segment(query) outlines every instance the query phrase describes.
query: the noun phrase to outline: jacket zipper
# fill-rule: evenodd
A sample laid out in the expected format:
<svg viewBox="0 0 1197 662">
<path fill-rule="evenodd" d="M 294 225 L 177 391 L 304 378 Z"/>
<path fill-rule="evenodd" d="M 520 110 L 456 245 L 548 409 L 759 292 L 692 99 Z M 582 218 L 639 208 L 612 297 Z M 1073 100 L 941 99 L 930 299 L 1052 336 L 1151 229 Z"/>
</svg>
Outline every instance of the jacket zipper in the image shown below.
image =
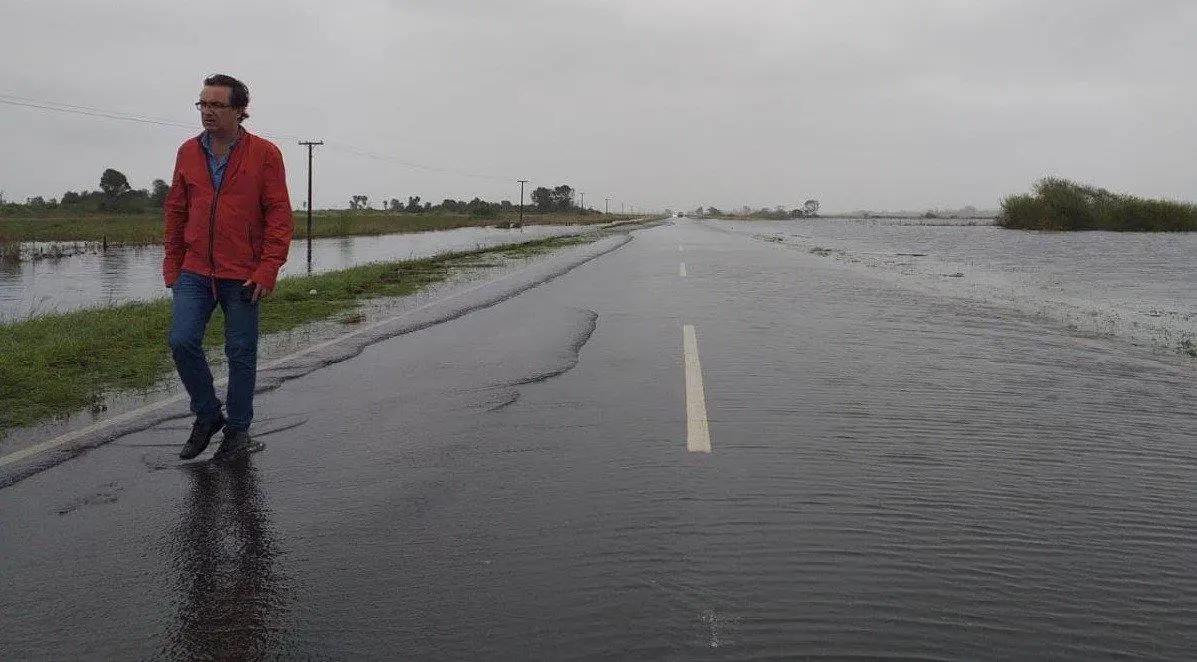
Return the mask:
<svg viewBox="0 0 1197 662">
<path fill-rule="evenodd" d="M 212 292 L 214 299 L 218 299 L 218 294 L 216 278 L 217 278 L 214 256 L 215 218 L 216 216 L 217 202 L 219 195 L 219 189 L 216 189 L 211 207 L 209 221 L 209 240 L 208 253 L 210 268 Z"/>
<path fill-rule="evenodd" d="M 217 276 L 214 254 L 215 230 L 215 224 L 218 200 L 223 184 L 218 188 L 210 168 L 206 162 L 205 164 L 214 193 L 209 218 L 209 238 L 208 253 L 211 275 L 212 292 L 214 299 L 218 299 Z M 231 162 L 232 153 L 236 146 L 235 142 L 230 148 L 225 162 L 226 174 L 228 166 Z M 207 161 L 207 150 L 203 150 L 202 142 L 200 147 L 205 153 L 205 161 Z"/>
</svg>

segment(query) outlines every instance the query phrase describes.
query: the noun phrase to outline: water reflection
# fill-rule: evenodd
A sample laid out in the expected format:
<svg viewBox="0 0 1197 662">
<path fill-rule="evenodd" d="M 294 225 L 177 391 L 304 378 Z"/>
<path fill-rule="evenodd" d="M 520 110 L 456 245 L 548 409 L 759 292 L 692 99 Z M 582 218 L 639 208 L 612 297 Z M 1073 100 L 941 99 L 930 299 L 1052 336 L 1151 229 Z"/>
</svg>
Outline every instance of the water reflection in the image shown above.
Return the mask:
<svg viewBox="0 0 1197 662">
<path fill-rule="evenodd" d="M 342 237 L 337 239 L 336 243 L 340 259 L 344 263 L 348 264 L 353 262 L 353 242 L 350 237 Z"/>
<path fill-rule="evenodd" d="M 192 483 L 180 522 L 165 545 L 175 564 L 178 608 L 162 655 L 172 659 L 261 659 L 279 648 L 280 623 L 288 598 L 277 569 L 278 546 L 269 528 L 269 512 L 251 459 L 246 458 L 228 465 L 204 463 L 184 467 Z"/>
<path fill-rule="evenodd" d="M 125 274 L 128 270 L 129 252 L 124 250 L 116 249 L 101 250 L 99 257 L 100 263 L 100 271 L 101 301 L 96 303 L 107 304 L 120 298 L 124 283 Z"/>
<path fill-rule="evenodd" d="M 0 282 L 8 281 L 16 279 L 20 277 L 22 269 L 20 255 L 20 244 L 17 242 L 0 242 Z"/>
</svg>

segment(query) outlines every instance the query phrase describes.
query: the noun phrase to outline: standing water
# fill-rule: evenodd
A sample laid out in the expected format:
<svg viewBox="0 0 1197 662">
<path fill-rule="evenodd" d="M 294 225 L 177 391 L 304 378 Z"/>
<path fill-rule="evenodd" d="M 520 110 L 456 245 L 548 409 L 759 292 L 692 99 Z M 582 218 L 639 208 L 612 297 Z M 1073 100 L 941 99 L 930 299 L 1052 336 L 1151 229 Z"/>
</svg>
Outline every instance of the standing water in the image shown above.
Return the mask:
<svg viewBox="0 0 1197 662">
<path fill-rule="evenodd" d="M 849 268 L 924 292 L 969 299 L 1049 319 L 1078 332 L 1118 338 L 1140 345 L 1197 355 L 1197 274 L 1192 257 L 1197 254 L 1197 233 L 1041 232 L 1003 229 L 987 221 L 887 219 L 807 219 L 790 221 L 708 222 L 718 229 L 755 236 L 798 251 L 818 255 Z"/>
<path fill-rule="evenodd" d="M 0 260 L 0 324 L 46 314 L 79 309 L 109 307 L 133 301 L 163 298 L 170 292 L 163 286 L 161 271 L 163 255 L 162 246 L 134 246 L 100 250 L 98 245 L 79 245 L 83 250 L 64 256 L 30 260 Z M 315 239 L 312 243 L 312 273 L 344 269 L 372 262 L 424 258 L 446 253 L 582 232 L 585 226 L 533 225 L 509 230 L 487 227 L 469 227 L 450 230 L 375 236 L 359 236 Z M 291 243 L 289 258 L 279 277 L 301 275 L 306 272 L 306 241 L 296 240 Z M 48 245 L 29 241 L 21 246 L 25 255 L 46 251 Z"/>
</svg>

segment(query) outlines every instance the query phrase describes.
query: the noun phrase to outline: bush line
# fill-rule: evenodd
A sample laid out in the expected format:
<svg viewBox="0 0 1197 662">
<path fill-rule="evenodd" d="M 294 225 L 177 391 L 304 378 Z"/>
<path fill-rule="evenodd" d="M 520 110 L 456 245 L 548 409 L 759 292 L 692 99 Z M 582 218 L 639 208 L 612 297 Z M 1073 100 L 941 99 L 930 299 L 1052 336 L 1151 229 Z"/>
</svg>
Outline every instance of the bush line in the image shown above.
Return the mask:
<svg viewBox="0 0 1197 662">
<path fill-rule="evenodd" d="M 1113 193 L 1105 189 L 1080 184 L 1063 178 L 1048 177 L 1035 182 L 1033 194 L 1013 195 L 1003 199 L 997 225 L 1005 228 L 1066 231 L 1087 230 L 1130 231 L 1197 231 L 1197 205 Z"/>
</svg>

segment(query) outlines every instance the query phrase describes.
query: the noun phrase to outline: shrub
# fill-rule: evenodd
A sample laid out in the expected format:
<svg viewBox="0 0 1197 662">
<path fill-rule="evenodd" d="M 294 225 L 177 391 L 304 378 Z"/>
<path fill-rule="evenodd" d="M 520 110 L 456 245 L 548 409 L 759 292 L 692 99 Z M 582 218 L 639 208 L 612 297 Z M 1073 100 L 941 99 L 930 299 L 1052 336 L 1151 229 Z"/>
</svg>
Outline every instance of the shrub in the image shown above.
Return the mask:
<svg viewBox="0 0 1197 662">
<path fill-rule="evenodd" d="M 1008 228 L 1047 230 L 1172 231 L 1197 231 L 1197 205 L 1164 200 L 1146 199 L 1135 196 L 1116 194 L 1105 189 L 1079 184 L 1062 178 L 1048 177 L 1035 182 L 1033 194 L 1013 195 L 1003 199 L 997 225 Z"/>
</svg>

